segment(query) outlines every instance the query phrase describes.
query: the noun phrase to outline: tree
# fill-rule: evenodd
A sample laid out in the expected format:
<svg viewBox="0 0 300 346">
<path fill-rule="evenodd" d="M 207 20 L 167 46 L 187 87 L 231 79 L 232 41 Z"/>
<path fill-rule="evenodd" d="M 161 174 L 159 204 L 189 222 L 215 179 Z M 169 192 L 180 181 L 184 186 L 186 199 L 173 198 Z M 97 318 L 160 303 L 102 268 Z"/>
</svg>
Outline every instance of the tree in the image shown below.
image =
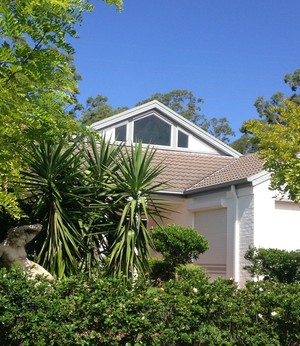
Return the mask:
<svg viewBox="0 0 300 346">
<path fill-rule="evenodd" d="M 102 120 L 119 113 L 128 109 L 129 108 L 125 107 L 114 108 L 107 103 L 108 99 L 106 96 L 98 95 L 95 98 L 91 97 L 88 98 L 86 102 L 86 107 L 82 109 L 81 117 L 80 122 L 84 125 L 89 125 L 97 121 L 98 121 Z"/>
<path fill-rule="evenodd" d="M 195 97 L 191 91 L 183 90 L 174 90 L 167 93 L 156 93 L 144 100 L 137 103 L 136 106 L 138 106 L 151 101 L 156 100 L 162 103 L 195 124 L 200 126 L 206 122 L 205 116 L 199 113 L 201 109 L 200 104 L 203 103 L 203 99 Z"/>
<path fill-rule="evenodd" d="M 300 166 L 299 156 L 300 150 L 300 106 L 290 100 L 282 100 L 282 104 L 274 108 L 273 112 L 280 115 L 280 121 L 271 123 L 265 123 L 259 120 L 252 119 L 244 124 L 247 130 L 252 133 L 260 150 L 260 155 L 265 161 L 265 167 L 272 175 L 271 184 L 271 188 L 280 192 L 283 196 L 287 197 L 296 202 L 300 202 L 300 176 L 299 172 Z"/>
<path fill-rule="evenodd" d="M 29 210 L 32 220 L 38 220 L 43 226 L 43 230 L 39 237 L 39 241 L 34 250 L 38 253 L 37 261 L 47 270 L 56 277 L 74 274 L 78 271 L 80 260 L 84 251 L 83 247 L 84 243 L 83 239 L 85 235 L 80 226 L 79 220 L 83 219 L 82 215 L 86 208 L 90 199 L 90 195 L 89 190 L 85 183 L 85 173 L 82 169 L 82 155 L 77 142 L 69 144 L 64 139 L 57 143 L 47 140 L 39 143 L 33 144 L 28 149 L 24 159 L 27 164 L 28 170 L 22 172 L 22 177 L 21 182 L 24 188 L 28 191 L 28 195 L 27 199 L 23 201 Z"/>
<path fill-rule="evenodd" d="M 257 98 L 254 104 L 258 113 L 261 122 L 266 124 L 281 123 L 285 124 L 281 116 L 281 110 L 285 108 L 284 105 L 285 99 L 286 99 L 298 105 L 300 104 L 300 96 L 299 92 L 300 86 L 300 69 L 296 69 L 293 73 L 286 74 L 284 78 L 284 82 L 290 86 L 292 93 L 289 97 L 285 98 L 283 92 L 277 92 L 272 95 L 269 100 L 268 100 L 261 96 Z M 243 125 L 240 130 L 243 135 L 238 139 L 230 144 L 234 149 L 244 154 L 258 151 L 259 149 L 257 145 L 257 138 L 253 138 L 248 126 Z"/>
<path fill-rule="evenodd" d="M 230 144 L 231 147 L 242 154 L 245 155 L 247 154 L 256 152 L 258 149 L 255 143 L 256 141 L 250 133 L 243 133 L 240 138 L 239 138 L 231 143 Z"/>
<path fill-rule="evenodd" d="M 67 37 L 78 37 L 74 25 L 82 22 L 82 12 L 92 10 L 92 5 L 86 0 L 20 0 L 16 1 L 2 0 L 0 6 L 0 187 L 0 202 L 2 210 L 7 211 L 15 217 L 21 217 L 21 212 L 17 205 L 15 194 L 10 192 L 10 183 L 18 178 L 20 168 L 23 163 L 19 153 L 22 148 L 27 146 L 35 140 L 50 138 L 58 138 L 78 130 L 78 123 L 66 112 L 66 108 L 74 102 L 73 97 L 77 90 L 76 77 L 72 60 L 73 49 L 67 41 Z M 120 8 L 122 0 L 105 0 L 109 4 L 113 4 Z"/>
</svg>

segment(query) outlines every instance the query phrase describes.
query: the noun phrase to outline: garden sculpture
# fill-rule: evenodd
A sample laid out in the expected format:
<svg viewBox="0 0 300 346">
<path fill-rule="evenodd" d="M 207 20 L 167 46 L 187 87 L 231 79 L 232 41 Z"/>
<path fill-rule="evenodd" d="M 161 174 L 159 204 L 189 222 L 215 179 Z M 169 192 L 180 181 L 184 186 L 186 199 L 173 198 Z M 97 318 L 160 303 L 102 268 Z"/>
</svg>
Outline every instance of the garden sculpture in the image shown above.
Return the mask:
<svg viewBox="0 0 300 346">
<path fill-rule="evenodd" d="M 42 227 L 40 224 L 35 224 L 33 225 L 24 225 L 11 228 L 8 232 L 7 237 L 0 245 L 0 257 L 3 261 L 6 266 L 17 264 L 29 274 L 33 279 L 37 275 L 41 275 L 53 281 L 52 275 L 41 266 L 27 258 L 27 254 L 25 249 L 25 245 L 29 242 L 41 231 Z"/>
</svg>

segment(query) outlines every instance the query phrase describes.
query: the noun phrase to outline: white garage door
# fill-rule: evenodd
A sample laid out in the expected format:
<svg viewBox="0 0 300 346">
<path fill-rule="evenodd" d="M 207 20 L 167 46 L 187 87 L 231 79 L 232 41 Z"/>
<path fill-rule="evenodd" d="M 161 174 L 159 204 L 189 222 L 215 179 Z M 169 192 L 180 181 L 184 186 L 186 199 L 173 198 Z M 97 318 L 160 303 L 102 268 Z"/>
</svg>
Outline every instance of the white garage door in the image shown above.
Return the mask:
<svg viewBox="0 0 300 346">
<path fill-rule="evenodd" d="M 207 239 L 209 243 L 209 249 L 203 254 L 201 254 L 199 258 L 196 262 L 209 271 L 211 277 L 219 277 L 217 276 L 226 277 L 226 264 L 227 242 L 227 208 L 220 208 L 222 209 L 207 210 L 195 213 L 195 229 Z"/>
</svg>

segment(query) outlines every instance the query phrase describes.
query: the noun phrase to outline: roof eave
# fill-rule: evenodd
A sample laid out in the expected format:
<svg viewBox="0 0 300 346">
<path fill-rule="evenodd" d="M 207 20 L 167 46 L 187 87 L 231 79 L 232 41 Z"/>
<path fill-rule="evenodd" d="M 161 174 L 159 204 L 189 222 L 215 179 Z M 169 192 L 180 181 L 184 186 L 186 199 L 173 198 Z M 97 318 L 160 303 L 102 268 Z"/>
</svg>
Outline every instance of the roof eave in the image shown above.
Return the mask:
<svg viewBox="0 0 300 346">
<path fill-rule="evenodd" d="M 184 191 L 184 195 L 189 196 L 204 192 L 215 190 L 219 190 L 220 189 L 229 187 L 233 185 L 239 185 L 247 183 L 253 183 L 247 179 L 249 178 L 242 178 L 242 179 L 230 181 L 227 182 L 214 185 L 207 186 L 205 187 L 192 189 L 190 190 L 186 190 Z"/>
</svg>

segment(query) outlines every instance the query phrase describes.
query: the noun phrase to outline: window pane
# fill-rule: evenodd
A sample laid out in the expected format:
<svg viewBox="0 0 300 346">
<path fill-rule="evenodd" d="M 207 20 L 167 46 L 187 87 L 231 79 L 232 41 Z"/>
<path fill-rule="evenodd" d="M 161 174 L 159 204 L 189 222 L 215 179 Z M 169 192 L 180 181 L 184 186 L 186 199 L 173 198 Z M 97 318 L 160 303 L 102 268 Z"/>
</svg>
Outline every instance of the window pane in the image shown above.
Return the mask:
<svg viewBox="0 0 300 346">
<path fill-rule="evenodd" d="M 120 141 L 126 141 L 126 125 L 122 125 L 122 126 L 115 128 L 115 140 Z"/>
<path fill-rule="evenodd" d="M 136 142 L 140 140 L 144 143 L 149 144 L 155 144 L 159 145 L 170 146 L 171 140 L 171 125 L 170 125 L 154 115 L 149 116 L 134 122 L 134 141 Z"/>
<path fill-rule="evenodd" d="M 184 133 L 180 131 L 178 131 L 178 147 L 187 148 L 188 148 L 188 135 L 187 135 Z"/>
</svg>

